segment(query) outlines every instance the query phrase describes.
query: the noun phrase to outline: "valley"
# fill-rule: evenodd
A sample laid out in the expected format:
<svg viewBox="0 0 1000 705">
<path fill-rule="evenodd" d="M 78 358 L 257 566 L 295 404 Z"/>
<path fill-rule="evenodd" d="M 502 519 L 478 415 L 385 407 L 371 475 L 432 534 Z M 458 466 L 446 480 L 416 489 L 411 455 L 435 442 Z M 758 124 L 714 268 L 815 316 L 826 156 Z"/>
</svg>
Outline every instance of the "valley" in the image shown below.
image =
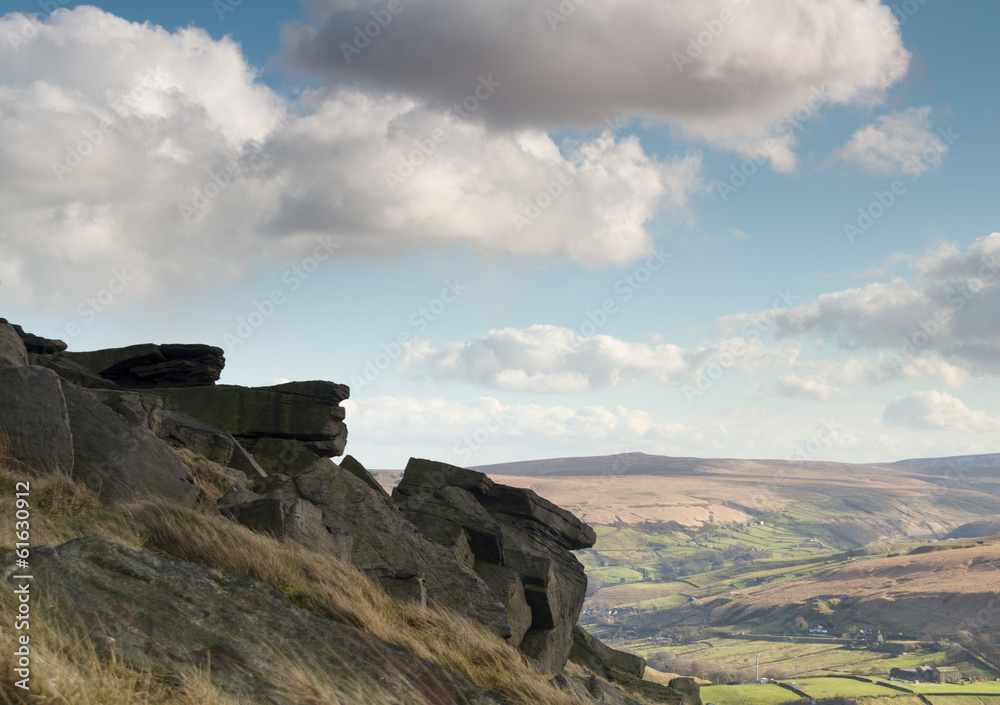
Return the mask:
<svg viewBox="0 0 1000 705">
<path fill-rule="evenodd" d="M 678 458 L 630 454 L 600 458 L 563 459 L 478 468 L 514 485 L 529 487 L 592 523 L 599 539 L 593 548 L 577 552 L 587 571 L 590 586 L 580 623 L 612 646 L 642 655 L 657 670 L 695 674 L 717 683 L 753 682 L 758 660 L 761 677 L 793 680 L 851 675 L 885 680 L 891 668 L 953 665 L 967 678 L 993 679 L 999 675 L 996 634 L 1000 633 L 1000 539 L 994 530 L 1000 499 L 996 467 L 944 460 L 935 465 L 905 464 L 870 465 Z M 724 692 L 704 700 L 725 704 Z"/>
</svg>

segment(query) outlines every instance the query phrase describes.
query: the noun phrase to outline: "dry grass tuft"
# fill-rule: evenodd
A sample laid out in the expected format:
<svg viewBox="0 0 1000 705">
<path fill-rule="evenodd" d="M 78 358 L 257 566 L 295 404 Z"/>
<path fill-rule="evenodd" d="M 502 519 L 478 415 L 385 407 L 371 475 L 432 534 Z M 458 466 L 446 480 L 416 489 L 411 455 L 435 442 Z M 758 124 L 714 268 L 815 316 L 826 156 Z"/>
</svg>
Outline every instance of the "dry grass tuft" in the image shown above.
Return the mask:
<svg viewBox="0 0 1000 705">
<path fill-rule="evenodd" d="M 223 466 L 187 449 L 173 449 L 174 453 L 195 479 L 196 484 L 214 499 L 221 499 L 239 480 L 230 475 Z"/>
</svg>

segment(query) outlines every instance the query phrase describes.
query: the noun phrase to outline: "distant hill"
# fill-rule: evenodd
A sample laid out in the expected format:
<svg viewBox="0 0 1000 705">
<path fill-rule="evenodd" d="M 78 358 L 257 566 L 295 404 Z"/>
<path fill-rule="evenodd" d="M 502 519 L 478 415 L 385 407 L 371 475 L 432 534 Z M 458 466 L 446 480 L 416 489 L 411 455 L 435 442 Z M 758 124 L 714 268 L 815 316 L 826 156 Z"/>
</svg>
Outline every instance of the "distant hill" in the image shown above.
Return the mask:
<svg viewBox="0 0 1000 705">
<path fill-rule="evenodd" d="M 626 453 L 617 455 L 547 459 L 475 467 L 506 484 L 527 486 L 593 524 L 636 526 L 653 523 L 670 523 L 695 531 L 707 525 L 738 524 L 770 518 L 818 528 L 834 548 L 858 547 L 882 538 L 896 537 L 935 538 L 976 519 L 1000 514 L 1000 473 L 972 466 L 957 470 L 918 466 L 889 467 L 820 461 L 755 460 L 657 456 L 643 453 Z"/>
<path fill-rule="evenodd" d="M 1000 514 L 995 516 L 985 517 L 968 523 L 958 527 L 947 534 L 945 538 L 978 538 L 1000 534 Z"/>
<path fill-rule="evenodd" d="M 991 454 L 968 455 L 930 458 L 915 458 L 896 461 L 888 463 L 871 463 L 876 466 L 886 467 L 979 467 L 1000 468 L 1000 453 L 989 453 Z"/>
</svg>

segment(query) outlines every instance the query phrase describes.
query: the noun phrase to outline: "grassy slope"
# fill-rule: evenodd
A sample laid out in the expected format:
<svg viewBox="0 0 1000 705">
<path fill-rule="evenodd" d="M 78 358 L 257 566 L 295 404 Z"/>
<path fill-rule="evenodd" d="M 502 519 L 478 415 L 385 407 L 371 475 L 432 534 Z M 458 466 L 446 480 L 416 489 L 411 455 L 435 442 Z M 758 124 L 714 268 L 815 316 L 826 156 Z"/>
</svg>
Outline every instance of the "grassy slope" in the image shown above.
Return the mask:
<svg viewBox="0 0 1000 705">
<path fill-rule="evenodd" d="M 158 503 L 139 503 L 114 509 L 101 506 L 93 493 L 61 474 L 30 478 L 11 470 L 0 446 L 0 525 L 13 526 L 15 482 L 31 480 L 32 546 L 57 545 L 80 536 L 98 536 L 131 548 L 252 576 L 280 590 L 295 603 L 319 615 L 354 626 L 396 644 L 500 694 L 513 703 L 537 705 L 568 705 L 571 699 L 548 686 L 546 678 L 536 673 L 510 645 L 454 612 L 395 602 L 360 572 L 338 560 L 263 536 L 221 517 Z M 43 621 L 33 617 L 33 662 L 37 673 L 45 673 L 45 679 L 35 679 L 42 690 L 29 696 L 13 687 L 14 633 L 4 626 L 0 631 L 0 703 L 66 702 L 81 705 L 128 702 L 137 705 L 170 705 L 197 702 L 207 705 L 234 705 L 235 700 L 217 692 L 206 674 L 194 671 L 179 674 L 176 688 L 115 663 L 102 662 L 87 643 L 70 641 L 46 628 Z M 294 664 L 285 664 L 284 686 L 297 702 L 342 705 L 388 705 L 362 688 L 352 694 L 336 690 L 324 673 L 311 671 Z M 221 468 L 206 462 L 190 466 L 204 489 L 216 497 L 232 482 Z M 0 589 L 0 598 L 5 612 L 12 608 L 14 595 L 6 582 Z M 4 551 L 14 547 L 5 540 Z"/>
</svg>

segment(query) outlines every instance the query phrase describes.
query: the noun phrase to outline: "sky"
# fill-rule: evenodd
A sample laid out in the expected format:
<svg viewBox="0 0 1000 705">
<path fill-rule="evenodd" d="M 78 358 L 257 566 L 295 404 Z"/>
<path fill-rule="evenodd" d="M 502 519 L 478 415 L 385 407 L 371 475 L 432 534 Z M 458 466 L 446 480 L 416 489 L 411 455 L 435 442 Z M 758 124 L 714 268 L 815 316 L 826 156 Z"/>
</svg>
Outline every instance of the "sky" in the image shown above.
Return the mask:
<svg viewBox="0 0 1000 705">
<path fill-rule="evenodd" d="M 1000 57 L 993 48 L 1000 6 L 991 0 L 875 2 L 871 0 L 498 0 L 480 4 L 459 0 L 178 0 L 166 3 L 7 0 L 0 27 L 0 316 L 79 351 L 150 342 L 206 343 L 224 348 L 227 361 L 220 383 L 252 386 L 319 378 L 350 385 L 348 451 L 370 468 L 402 468 L 411 455 L 467 466 L 528 459 L 628 452 L 689 456 L 869 462 L 1000 451 L 1000 227 L 996 218 Z"/>
</svg>

